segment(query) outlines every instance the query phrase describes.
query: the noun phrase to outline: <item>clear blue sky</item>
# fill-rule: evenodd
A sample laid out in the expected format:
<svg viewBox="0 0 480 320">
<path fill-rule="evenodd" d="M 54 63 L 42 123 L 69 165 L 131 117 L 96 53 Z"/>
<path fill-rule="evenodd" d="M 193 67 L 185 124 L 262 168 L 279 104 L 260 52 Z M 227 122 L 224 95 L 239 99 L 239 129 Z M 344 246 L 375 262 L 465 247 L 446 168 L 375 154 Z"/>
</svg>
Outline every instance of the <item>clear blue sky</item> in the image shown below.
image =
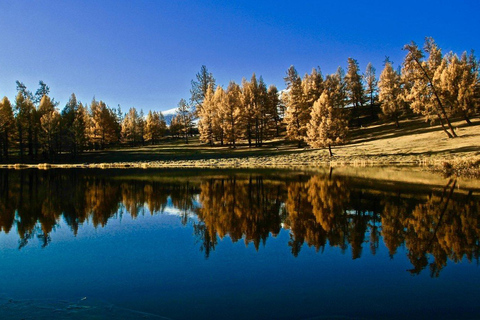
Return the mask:
<svg viewBox="0 0 480 320">
<path fill-rule="evenodd" d="M 302 75 L 319 65 L 324 74 L 333 73 L 339 65 L 346 68 L 348 56 L 357 59 L 363 72 L 370 61 L 380 74 L 385 56 L 389 56 L 397 66 L 401 63 L 405 54 L 400 48 L 412 40 L 422 45 L 425 36 L 432 36 L 443 50 L 458 52 L 473 49 L 480 54 L 480 0 L 438 1 L 301 1 L 202 1 L 198 0 L 172 1 L 101 1 L 46 1 L 0 0 L 0 95 L 15 100 L 15 80 L 23 81 L 32 92 L 37 89 L 39 79 L 51 86 L 51 95 L 60 102 L 59 109 L 63 108 L 72 92 L 84 103 L 90 103 L 93 96 L 113 107 L 120 104 L 124 112 L 133 107 L 145 110 L 165 110 L 175 107 L 181 98 L 190 99 L 190 83 L 202 65 L 206 65 L 220 84 L 226 87 L 230 80 L 241 81 L 242 77 L 250 78 L 253 72 L 263 77 L 267 84 L 275 84 L 280 89 L 284 88 L 283 78 L 289 66 L 293 64 Z"/>
</svg>

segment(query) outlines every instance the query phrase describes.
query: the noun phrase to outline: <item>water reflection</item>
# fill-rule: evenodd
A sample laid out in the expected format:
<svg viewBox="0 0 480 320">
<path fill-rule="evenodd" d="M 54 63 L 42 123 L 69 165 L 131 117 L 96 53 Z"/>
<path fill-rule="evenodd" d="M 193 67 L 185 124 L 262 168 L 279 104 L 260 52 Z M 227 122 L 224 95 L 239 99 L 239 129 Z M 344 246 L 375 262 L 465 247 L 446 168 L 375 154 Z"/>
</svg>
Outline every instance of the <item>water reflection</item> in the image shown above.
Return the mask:
<svg viewBox="0 0 480 320">
<path fill-rule="evenodd" d="M 215 249 L 218 240 L 228 236 L 233 242 L 244 241 L 246 245 L 252 244 L 257 250 L 284 228 L 290 231 L 289 245 L 293 256 L 299 256 L 305 244 L 320 252 L 329 244 L 345 253 L 349 248 L 353 259 L 361 258 L 364 249 L 376 254 L 382 240 L 392 258 L 400 246 L 405 246 L 412 266 L 409 272 L 416 275 L 428 267 L 431 276 L 436 277 L 449 261 L 479 260 L 480 221 L 479 217 L 480 197 L 476 192 L 458 192 L 455 180 L 450 180 L 441 190 L 393 186 L 378 181 L 374 183 L 351 177 L 336 176 L 335 174 L 309 175 L 304 174 L 279 178 L 275 176 L 255 174 L 233 174 L 211 175 L 204 178 L 185 175 L 168 180 L 163 172 L 138 176 L 105 172 L 53 170 L 45 171 L 23 170 L 19 171 L 0 171 L 0 233 L 18 232 L 20 250 L 36 237 L 46 247 L 51 241 L 51 235 L 62 219 L 75 235 L 86 221 L 98 228 L 106 226 L 109 220 L 127 213 L 134 218 L 144 214 L 161 214 L 169 205 L 178 208 L 183 225 L 192 222 L 195 236 L 207 259 Z"/>
</svg>

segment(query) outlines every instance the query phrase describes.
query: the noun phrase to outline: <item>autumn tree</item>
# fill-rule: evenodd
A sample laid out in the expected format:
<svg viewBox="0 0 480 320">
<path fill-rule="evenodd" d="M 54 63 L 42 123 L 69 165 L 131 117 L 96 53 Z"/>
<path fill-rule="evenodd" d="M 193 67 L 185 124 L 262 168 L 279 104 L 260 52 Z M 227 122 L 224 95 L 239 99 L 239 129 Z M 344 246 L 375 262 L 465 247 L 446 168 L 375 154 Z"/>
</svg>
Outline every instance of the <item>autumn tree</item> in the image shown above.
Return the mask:
<svg viewBox="0 0 480 320">
<path fill-rule="evenodd" d="M 9 151 L 10 147 L 13 143 L 13 140 L 15 132 L 15 122 L 12 105 L 7 97 L 4 97 L 0 102 L 0 161 L 4 158 L 8 160 L 9 156 Z"/>
<path fill-rule="evenodd" d="M 222 116 L 225 120 L 223 124 L 223 130 L 225 133 L 225 139 L 227 143 L 231 144 L 235 149 L 237 140 L 241 138 L 242 130 L 241 124 L 242 112 L 242 101 L 241 96 L 242 94 L 240 86 L 233 81 L 231 81 L 226 91 L 226 95 L 225 102 L 221 110 Z"/>
<path fill-rule="evenodd" d="M 224 124 L 226 120 L 222 112 L 221 111 L 224 105 L 226 100 L 226 96 L 225 91 L 221 86 L 218 86 L 214 92 L 212 108 L 211 107 L 212 118 L 211 116 L 212 122 L 212 128 L 213 136 L 216 141 L 219 141 L 222 146 L 224 145 Z"/>
<path fill-rule="evenodd" d="M 214 134 L 213 129 L 215 100 L 214 99 L 214 88 L 211 84 L 208 88 L 202 103 L 197 110 L 199 119 L 198 126 L 200 137 L 200 141 L 208 143 L 212 146 L 214 145 Z"/>
<path fill-rule="evenodd" d="M 358 108 L 363 106 L 364 100 L 364 90 L 362 81 L 362 77 L 359 72 L 359 68 L 357 60 L 352 58 L 348 58 L 348 65 L 347 72 L 345 76 L 346 91 L 348 99 L 349 104 L 353 105 L 354 109 L 358 109 Z"/>
<path fill-rule="evenodd" d="M 134 147 L 139 141 L 140 134 L 139 129 L 139 115 L 136 109 L 133 106 L 125 116 L 122 123 L 122 138 L 125 142 L 130 143 Z"/>
<path fill-rule="evenodd" d="M 248 142 L 249 147 L 252 147 L 252 143 L 255 139 L 255 125 L 257 117 L 258 88 L 258 84 L 255 73 L 253 74 L 250 83 L 246 79 L 242 79 L 242 103 L 243 107 L 242 120 L 242 125 L 244 129 L 244 135 Z"/>
<path fill-rule="evenodd" d="M 414 112 L 420 114 L 424 115 L 427 121 L 433 121 L 436 117 L 441 124 L 442 128 L 449 138 L 457 137 L 446 110 L 445 102 L 442 98 L 441 90 L 438 77 L 439 69 L 442 63 L 442 56 L 441 49 L 437 46 L 432 38 L 426 38 L 424 47 L 424 51 L 428 54 L 427 60 L 423 51 L 413 42 L 404 46 L 404 50 L 406 50 L 407 54 L 403 63 L 402 73 L 403 81 L 409 83 L 406 98 Z"/>
<path fill-rule="evenodd" d="M 404 114 L 405 108 L 405 103 L 403 99 L 402 89 L 401 84 L 401 78 L 399 74 L 394 70 L 390 62 L 386 62 L 384 69 L 380 75 L 380 79 L 378 84 L 379 88 L 379 100 L 381 104 L 381 108 L 384 115 L 389 118 L 394 120 L 397 128 L 399 127 L 399 117 Z"/>
<path fill-rule="evenodd" d="M 286 108 L 284 120 L 286 124 L 287 134 L 287 139 L 291 140 L 298 141 L 298 146 L 300 147 L 303 140 L 306 135 L 307 125 L 310 119 L 310 112 L 304 98 L 302 86 L 302 80 L 299 76 L 295 68 L 292 66 L 287 70 L 287 75 L 284 79 L 286 83 L 287 89 L 286 93 L 281 97 L 284 101 Z"/>
<path fill-rule="evenodd" d="M 80 103 L 75 111 L 75 115 L 71 130 L 72 132 L 72 139 L 73 137 L 72 144 L 73 149 L 72 151 L 74 156 L 76 156 L 78 152 L 82 152 L 86 147 L 88 143 L 89 128 L 91 128 L 91 120 L 87 108 L 82 105 L 84 104 Z"/>
<path fill-rule="evenodd" d="M 25 145 L 29 146 L 28 147 L 30 157 L 33 158 L 33 119 L 35 107 L 34 106 L 28 95 L 18 89 L 18 91 L 15 102 L 16 124 L 18 136 L 18 142 L 20 157 L 23 162 L 24 159 Z"/>
<path fill-rule="evenodd" d="M 188 136 L 190 132 L 191 128 L 193 124 L 193 113 L 189 104 L 187 104 L 186 100 L 183 99 L 182 98 L 178 104 L 176 113 L 178 117 L 179 122 L 180 122 L 182 127 L 181 130 L 186 143 L 188 144 Z"/>
<path fill-rule="evenodd" d="M 182 125 L 181 123 L 178 115 L 174 115 L 171 120 L 169 128 L 170 134 L 170 135 L 174 137 L 178 137 L 181 135 L 182 131 Z"/>
<path fill-rule="evenodd" d="M 468 59 L 465 51 L 460 60 L 456 54 L 449 52 L 443 59 L 438 71 L 435 75 L 435 80 L 441 85 L 441 97 L 446 103 L 452 114 L 460 114 L 468 124 L 471 124 L 470 118 L 474 116 L 478 113 L 480 105 L 480 84 L 479 73 L 477 69 L 475 59 L 472 53 Z"/>
<path fill-rule="evenodd" d="M 36 143 L 39 143 L 39 149 L 42 150 L 44 157 L 50 156 L 54 156 L 57 150 L 58 138 L 60 131 L 60 114 L 55 108 L 54 102 L 52 100 L 47 94 L 44 94 L 40 101 L 37 113 L 40 120 L 40 124 L 37 141 L 37 134 L 35 135 L 36 139 Z"/>
<path fill-rule="evenodd" d="M 57 150 L 56 146 L 57 140 L 57 136 L 60 131 L 60 121 L 61 117 L 59 112 L 55 108 L 51 111 L 46 111 L 40 119 L 42 132 L 40 141 L 44 156 L 51 156 L 55 157 Z"/>
<path fill-rule="evenodd" d="M 147 115 L 145 123 L 145 131 L 144 138 L 146 141 L 150 141 L 152 145 L 159 141 L 160 137 L 164 136 L 166 129 L 166 123 L 163 114 L 160 112 L 153 112 L 150 110 Z"/>
<path fill-rule="evenodd" d="M 108 107 L 103 101 L 96 101 L 94 98 L 90 106 L 91 122 L 92 127 L 91 134 L 92 140 L 96 145 L 102 149 L 106 148 L 106 145 L 118 142 L 120 136 L 121 130 L 121 125 L 119 121 L 117 113 L 112 109 Z"/>
<path fill-rule="evenodd" d="M 344 144 L 348 130 L 347 122 L 341 101 L 342 95 L 338 90 L 339 79 L 335 75 L 326 77 L 327 78 L 325 89 L 319 99 L 314 103 L 311 116 L 311 119 L 307 126 L 307 135 L 306 140 L 309 145 L 315 148 L 324 147 L 328 147 L 330 156 L 334 156 L 331 150 L 332 145 Z"/>
</svg>

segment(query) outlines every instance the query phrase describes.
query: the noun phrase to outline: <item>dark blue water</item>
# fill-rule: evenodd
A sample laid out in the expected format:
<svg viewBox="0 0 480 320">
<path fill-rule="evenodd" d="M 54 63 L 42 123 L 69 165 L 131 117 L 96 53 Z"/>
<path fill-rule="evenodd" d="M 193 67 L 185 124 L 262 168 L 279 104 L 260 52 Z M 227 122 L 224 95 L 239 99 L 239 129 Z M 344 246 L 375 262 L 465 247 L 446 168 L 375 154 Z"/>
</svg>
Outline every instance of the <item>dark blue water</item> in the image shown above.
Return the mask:
<svg viewBox="0 0 480 320">
<path fill-rule="evenodd" d="M 277 177 L 234 173 L 201 177 L 163 178 L 155 182 L 143 177 L 108 176 L 99 178 L 83 172 L 56 173 L 32 172 L 8 172 L 8 183 L 3 171 L 0 208 L 17 205 L 10 228 L 6 234 L 7 209 L 0 213 L 3 229 L 0 236 L 0 318 L 50 319 L 117 318 L 217 319 L 444 318 L 478 318 L 480 314 L 480 269 L 478 265 L 479 240 L 478 193 L 459 192 L 452 182 L 443 189 L 416 191 L 418 198 L 411 199 L 411 187 L 399 192 L 372 190 L 350 180 L 333 176 L 317 176 L 313 184 L 311 175 Z M 321 224 L 313 204 L 317 194 L 323 194 L 321 203 L 328 207 L 326 199 L 337 199 L 343 208 L 331 203 L 326 212 L 333 214 Z M 385 245 L 386 220 L 397 228 L 398 246 Z M 104 203 L 93 204 L 91 195 L 111 197 Z M 330 181 L 314 192 L 307 192 L 326 179 Z M 433 217 L 436 206 L 441 216 Z M 427 233 L 419 230 L 427 226 L 431 228 Z M 418 237 L 411 235 L 412 230 L 418 230 Z M 401 208 L 391 204 L 404 203 Z"/>
</svg>

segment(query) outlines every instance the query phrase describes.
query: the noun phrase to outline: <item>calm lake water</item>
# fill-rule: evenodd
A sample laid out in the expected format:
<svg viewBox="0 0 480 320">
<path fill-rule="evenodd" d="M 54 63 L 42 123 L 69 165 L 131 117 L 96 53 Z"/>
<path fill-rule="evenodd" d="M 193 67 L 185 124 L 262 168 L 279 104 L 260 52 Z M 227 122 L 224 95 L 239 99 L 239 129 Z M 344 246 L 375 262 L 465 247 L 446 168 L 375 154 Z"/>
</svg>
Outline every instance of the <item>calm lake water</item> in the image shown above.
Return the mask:
<svg viewBox="0 0 480 320">
<path fill-rule="evenodd" d="M 454 179 L 438 179 L 442 183 L 420 184 L 406 181 L 399 183 L 337 173 L 336 169 L 320 173 L 278 171 L 110 170 L 34 170 L 0 171 L 0 319 L 289 319 L 480 318 L 480 188 L 466 186 Z"/>
</svg>

